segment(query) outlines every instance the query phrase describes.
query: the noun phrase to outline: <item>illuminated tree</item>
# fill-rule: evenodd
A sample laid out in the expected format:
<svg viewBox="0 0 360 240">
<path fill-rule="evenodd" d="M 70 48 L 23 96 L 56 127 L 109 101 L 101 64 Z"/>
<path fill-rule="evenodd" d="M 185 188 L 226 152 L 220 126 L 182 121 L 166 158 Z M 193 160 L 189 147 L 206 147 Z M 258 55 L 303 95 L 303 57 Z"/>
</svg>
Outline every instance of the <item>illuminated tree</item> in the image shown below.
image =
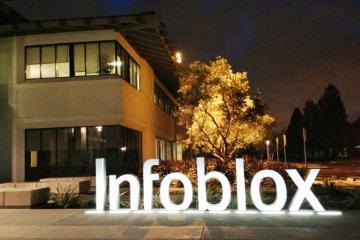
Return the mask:
<svg viewBox="0 0 360 240">
<path fill-rule="evenodd" d="M 231 159 L 235 156 L 238 151 L 252 144 L 256 144 L 263 140 L 269 126 L 273 122 L 273 118 L 265 113 L 266 108 L 262 100 L 261 94 L 251 95 L 249 84 L 246 73 L 233 72 L 227 60 L 220 57 L 208 64 L 202 62 L 196 61 L 182 69 L 179 74 L 180 81 L 179 98 L 180 105 L 179 112 L 179 116 L 182 123 L 185 124 L 187 131 L 187 137 L 184 143 L 201 152 L 209 153 L 223 161 Z"/>
</svg>

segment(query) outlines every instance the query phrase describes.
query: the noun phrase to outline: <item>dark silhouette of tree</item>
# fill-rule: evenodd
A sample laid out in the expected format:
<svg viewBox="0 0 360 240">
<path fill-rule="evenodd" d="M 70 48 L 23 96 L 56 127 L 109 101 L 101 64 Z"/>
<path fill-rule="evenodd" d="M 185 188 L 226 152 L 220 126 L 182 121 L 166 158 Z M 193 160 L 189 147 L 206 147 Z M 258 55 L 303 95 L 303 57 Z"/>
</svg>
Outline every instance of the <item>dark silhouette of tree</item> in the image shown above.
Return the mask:
<svg viewBox="0 0 360 240">
<path fill-rule="evenodd" d="M 350 150 L 350 154 L 355 155 L 360 155 L 360 149 L 356 148 L 356 147 L 360 146 L 360 117 L 358 118 L 350 124 L 348 134 L 348 139 Z"/>
<path fill-rule="evenodd" d="M 321 137 L 321 144 L 323 149 L 325 149 L 327 157 L 338 157 L 339 152 L 343 151 L 345 144 L 345 139 L 347 123 L 347 117 L 345 108 L 343 103 L 341 99 L 340 92 L 334 85 L 330 84 L 325 89 L 323 94 L 319 100 L 319 106 L 321 117 L 319 132 Z"/>
<path fill-rule="evenodd" d="M 289 160 L 296 159 L 297 159 L 303 156 L 302 128 L 303 128 L 303 117 L 301 112 L 299 108 L 295 108 L 292 114 L 287 130 L 287 147 L 289 156 Z"/>
<path fill-rule="evenodd" d="M 319 157 L 320 143 L 320 137 L 319 133 L 320 123 L 320 111 L 318 105 L 312 100 L 310 100 L 305 103 L 305 106 L 303 110 L 303 124 L 306 130 L 307 136 L 307 152 L 309 152 L 308 156 L 312 158 L 312 160 Z"/>
</svg>

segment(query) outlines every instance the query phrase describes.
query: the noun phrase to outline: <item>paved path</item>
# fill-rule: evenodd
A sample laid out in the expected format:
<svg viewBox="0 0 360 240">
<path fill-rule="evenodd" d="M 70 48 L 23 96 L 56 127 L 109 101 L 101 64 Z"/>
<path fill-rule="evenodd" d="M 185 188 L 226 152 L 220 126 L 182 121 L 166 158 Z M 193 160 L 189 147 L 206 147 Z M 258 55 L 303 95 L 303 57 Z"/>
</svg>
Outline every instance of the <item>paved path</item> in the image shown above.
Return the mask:
<svg viewBox="0 0 360 240">
<path fill-rule="evenodd" d="M 94 214 L 85 214 L 83 210 L 58 210 L 0 209 L 0 239 L 129 239 L 271 239 L 281 240 L 286 239 L 313 239 L 320 240 L 339 239 L 343 240 L 354 239 L 360 239 L 360 211 L 348 211 L 339 216 L 323 216 L 313 215 L 309 216 L 281 215 L 265 215 L 261 214 L 251 215 L 225 214 L 163 214 L 159 213 L 147 214 Z"/>
</svg>

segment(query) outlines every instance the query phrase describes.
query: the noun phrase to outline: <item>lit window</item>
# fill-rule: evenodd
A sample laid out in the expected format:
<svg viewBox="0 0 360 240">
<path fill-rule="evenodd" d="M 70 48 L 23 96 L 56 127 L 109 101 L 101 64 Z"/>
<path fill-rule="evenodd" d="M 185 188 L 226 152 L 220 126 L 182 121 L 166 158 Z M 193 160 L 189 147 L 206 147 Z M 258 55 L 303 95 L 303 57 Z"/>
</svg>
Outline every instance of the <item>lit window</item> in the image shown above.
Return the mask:
<svg viewBox="0 0 360 240">
<path fill-rule="evenodd" d="M 75 76 L 85 76 L 85 49 L 84 44 L 75 44 L 74 47 L 74 68 Z"/>
<path fill-rule="evenodd" d="M 43 46 L 41 49 L 41 77 L 44 78 L 51 78 L 55 77 L 55 46 Z"/>
<path fill-rule="evenodd" d="M 27 47 L 26 50 L 26 79 L 33 79 L 40 78 L 40 47 Z"/>
<path fill-rule="evenodd" d="M 98 43 L 87 43 L 86 46 L 86 75 L 99 75 L 99 47 Z"/>
<path fill-rule="evenodd" d="M 101 73 L 102 75 L 111 74 L 115 74 L 115 67 L 117 66 L 118 62 L 115 61 L 115 55 L 114 42 L 103 42 L 101 43 L 100 44 L 100 55 Z"/>
<path fill-rule="evenodd" d="M 56 76 L 59 77 L 69 77 L 70 75 L 69 55 L 69 46 L 67 45 L 57 45 L 56 48 Z"/>
</svg>

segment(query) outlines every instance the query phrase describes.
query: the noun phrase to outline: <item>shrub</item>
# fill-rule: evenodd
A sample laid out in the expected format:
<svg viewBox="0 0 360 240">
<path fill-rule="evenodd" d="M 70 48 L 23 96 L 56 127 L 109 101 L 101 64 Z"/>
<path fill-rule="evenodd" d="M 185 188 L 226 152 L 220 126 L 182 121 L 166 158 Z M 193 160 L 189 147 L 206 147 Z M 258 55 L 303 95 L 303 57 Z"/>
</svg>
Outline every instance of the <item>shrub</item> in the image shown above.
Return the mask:
<svg viewBox="0 0 360 240">
<path fill-rule="evenodd" d="M 360 209 L 360 188 L 359 188 L 349 191 L 350 196 L 347 201 L 346 203 L 346 207 L 352 209 Z"/>
<path fill-rule="evenodd" d="M 338 195 L 342 196 L 346 193 L 343 190 L 338 187 L 334 181 L 328 179 L 327 178 L 319 188 L 318 190 L 321 194 L 334 196 L 338 196 Z"/>
<path fill-rule="evenodd" d="M 50 201 L 54 203 L 55 207 L 62 208 L 67 208 L 72 207 L 77 204 L 79 195 L 76 193 L 75 192 L 75 188 L 71 188 L 70 184 L 66 187 L 59 186 L 56 188 L 56 192 L 50 193 Z"/>
<path fill-rule="evenodd" d="M 161 201 L 160 194 L 158 193 L 156 194 L 154 194 L 153 197 L 152 202 L 153 202 L 152 204 L 154 208 L 163 208 L 162 202 Z"/>
</svg>

